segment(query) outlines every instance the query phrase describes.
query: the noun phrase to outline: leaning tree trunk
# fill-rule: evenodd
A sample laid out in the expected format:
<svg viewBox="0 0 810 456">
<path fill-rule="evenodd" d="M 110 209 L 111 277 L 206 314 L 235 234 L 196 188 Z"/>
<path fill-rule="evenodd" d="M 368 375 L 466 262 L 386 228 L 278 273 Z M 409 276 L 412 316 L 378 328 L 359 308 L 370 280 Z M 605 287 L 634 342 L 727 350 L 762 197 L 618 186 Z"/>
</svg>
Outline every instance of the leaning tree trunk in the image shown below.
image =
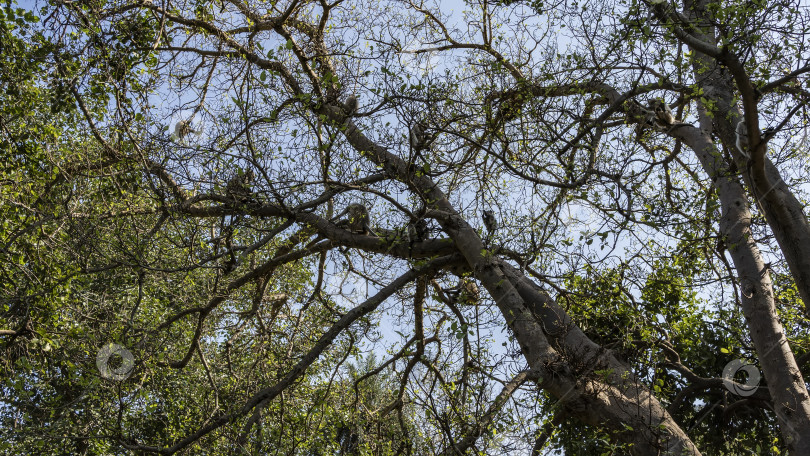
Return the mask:
<svg viewBox="0 0 810 456">
<path fill-rule="evenodd" d="M 340 124 L 346 122 L 345 136 L 354 149 L 360 151 L 393 178 L 405 183 L 427 199 L 437 220 L 467 261 L 469 267 L 491 295 L 521 347 L 528 365 L 539 376 L 538 385 L 552 394 L 566 411 L 587 424 L 606 426 L 619 440 L 631 443 L 633 454 L 700 455 L 699 450 L 660 403 L 626 366 L 618 361 L 611 353 L 588 338 L 571 320 L 567 313 L 527 278 L 492 256 L 484 256 L 485 248 L 476 231 L 459 215 L 433 181 L 426 176 L 417 176 L 405 161 L 375 143 L 361 132 L 336 109 L 326 106 L 316 112 Z M 596 369 L 610 371 L 607 377 L 592 375 Z"/>
<path fill-rule="evenodd" d="M 783 253 L 804 304 L 806 315 L 810 316 L 810 224 L 801 204 L 782 179 L 780 173 L 765 155 L 767 146 L 760 133 L 757 104 L 759 96 L 741 61 L 727 48 L 718 48 L 715 38 L 718 30 L 709 26 L 681 28 L 680 18 L 687 17 L 695 24 L 712 24 L 717 21 L 708 11 L 705 0 L 685 0 L 685 14 L 674 19 L 667 6 L 658 5 L 651 8 L 665 27 L 670 28 L 677 38 L 689 47 L 695 54 L 694 69 L 697 83 L 712 100 L 719 102 L 714 112 L 718 134 L 734 156 L 739 168 L 746 170 L 743 176 L 761 207 Z M 735 147 L 735 127 L 740 120 L 744 121 L 748 129 L 751 146 L 745 155 Z M 738 94 L 745 108 L 744 117 L 736 105 L 732 105 L 732 83 L 737 84 Z M 725 75 L 720 71 L 721 67 L 729 72 Z M 788 76 L 780 84 L 791 81 Z M 769 89 L 777 88 L 779 83 Z"/>
<path fill-rule="evenodd" d="M 684 41 L 696 55 L 695 73 L 700 75 L 696 82 L 705 94 L 712 94 L 712 100 L 717 103 L 713 118 L 717 133 L 734 158 L 739 169 L 746 170 L 742 175 L 755 198 L 780 247 L 803 302 L 806 315 L 810 316 L 810 223 L 802 205 L 783 180 L 778 170 L 765 155 L 767 143 L 755 144 L 754 141 L 760 138 L 757 106 L 759 97 L 742 63 L 730 52 L 720 49 L 712 37 L 716 36 L 716 29 L 707 26 L 703 33 L 694 29 L 689 33 L 680 29 L 676 35 Z M 684 4 L 696 23 L 709 24 L 715 23 L 715 19 L 708 12 L 704 1 L 687 0 Z M 736 148 L 736 124 L 741 121 L 758 128 L 751 130 L 751 150 L 744 153 Z M 734 82 L 738 88 L 737 94 L 746 109 L 742 114 L 735 100 Z M 773 90 L 790 81 L 790 76 L 762 90 Z M 724 66 L 729 71 L 720 71 Z"/>
<path fill-rule="evenodd" d="M 769 274 L 750 228 L 751 215 L 743 187 L 733 176 L 724 162 L 722 156 L 711 141 L 712 120 L 705 110 L 701 109 L 700 116 L 701 128 L 681 128 L 678 136 L 695 152 L 705 171 L 713 181 L 721 203 L 720 230 L 739 276 L 742 310 L 768 386 L 781 431 L 791 454 L 810 454 L 810 403 L 802 376 L 788 342 L 776 311 L 772 285 Z"/>
<path fill-rule="evenodd" d="M 738 155 L 738 162 L 746 172 L 752 162 L 755 169 L 752 175 L 754 193 L 764 197 L 769 191 L 781 206 L 762 209 L 784 215 L 795 222 L 802 209 L 786 210 L 784 194 L 776 189 L 763 188 L 761 180 L 765 178 L 764 144 L 757 145 L 759 138 L 756 103 L 752 87 L 741 64 L 728 49 L 719 49 L 715 40 L 716 30 L 708 24 L 714 23 L 705 0 L 684 0 L 684 17 L 701 26 L 681 27 L 681 22 L 675 21 L 669 6 L 659 5 L 651 7 L 656 17 L 695 53 L 693 68 L 704 89 L 723 111 L 710 112 L 703 103 L 698 103 L 700 128 L 678 128 L 672 133 L 695 152 L 704 170 L 714 183 L 721 205 L 720 231 L 739 276 L 742 309 L 771 395 L 773 408 L 790 454 L 810 454 L 810 401 L 804 381 L 777 314 L 770 275 L 750 229 L 751 216 L 747 196 L 739 179 L 731 171 L 712 141 L 715 122 L 721 126 L 721 138 L 730 143 L 730 122 L 740 117 L 732 103 L 732 81 L 721 73 L 720 67 L 725 66 L 733 76 L 740 90 L 746 110 L 746 120 L 752 144 L 751 159 L 744 160 Z M 803 237 L 801 223 L 790 223 L 791 229 L 774 229 L 782 236 L 789 232 Z M 803 241 L 810 250 L 810 238 L 779 241 L 783 246 Z M 792 270 L 810 260 L 806 255 L 791 266 Z M 797 282 L 805 282 L 802 276 L 810 272 L 806 267 L 795 277 Z M 784 256 L 796 259 L 797 249 L 787 249 Z M 768 221 L 775 222 L 783 218 L 772 216 Z"/>
</svg>

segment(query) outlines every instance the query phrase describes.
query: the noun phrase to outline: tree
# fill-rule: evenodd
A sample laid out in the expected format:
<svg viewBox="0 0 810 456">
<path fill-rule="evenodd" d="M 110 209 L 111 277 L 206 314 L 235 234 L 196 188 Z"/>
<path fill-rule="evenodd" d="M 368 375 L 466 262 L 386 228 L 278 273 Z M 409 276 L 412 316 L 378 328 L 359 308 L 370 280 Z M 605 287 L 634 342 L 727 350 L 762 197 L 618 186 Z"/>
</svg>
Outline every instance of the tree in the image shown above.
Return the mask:
<svg viewBox="0 0 810 456">
<path fill-rule="evenodd" d="M 3 9 L 3 54 L 20 70 L 4 77 L 3 121 L 4 303 L 0 326 L 6 352 L 2 391 L 8 451 L 98 453 L 228 453 L 459 454 L 564 449 L 572 454 L 724 454 L 759 446 L 761 451 L 810 453 L 810 400 L 807 389 L 810 229 L 804 207 L 806 74 L 802 7 L 789 3 L 595 1 L 554 5 L 537 2 L 468 2 L 466 16 L 449 16 L 445 7 L 407 2 L 186 2 L 54 2 L 41 10 L 41 26 L 24 10 Z M 738 357 L 757 365 L 764 377 L 758 389 L 749 391 L 723 371 Z M 104 357 L 111 341 L 134 358 Z M 96 357 L 125 378 L 105 378 Z M 354 371 L 369 350 L 381 358 Z"/>
</svg>

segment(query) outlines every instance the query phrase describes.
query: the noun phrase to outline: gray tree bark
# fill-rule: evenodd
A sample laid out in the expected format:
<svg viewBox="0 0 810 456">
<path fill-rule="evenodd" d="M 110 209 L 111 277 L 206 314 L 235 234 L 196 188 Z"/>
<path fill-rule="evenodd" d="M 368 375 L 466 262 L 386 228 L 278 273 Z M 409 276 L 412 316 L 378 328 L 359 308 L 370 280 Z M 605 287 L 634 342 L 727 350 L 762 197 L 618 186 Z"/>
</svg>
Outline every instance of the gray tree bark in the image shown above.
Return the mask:
<svg viewBox="0 0 810 456">
<path fill-rule="evenodd" d="M 604 426 L 613 431 L 619 440 L 632 443 L 632 453 L 639 455 L 701 455 L 700 451 L 652 394 L 623 363 L 619 362 L 611 353 L 591 340 L 574 324 L 563 308 L 557 305 L 538 285 L 504 262 L 489 254 L 477 232 L 458 213 L 435 183 L 428 176 L 415 176 L 405 161 L 373 142 L 335 109 L 326 106 L 319 112 L 337 123 L 346 122 L 345 136 L 351 145 L 384 170 L 388 175 L 409 185 L 416 192 L 424 197 L 434 214 L 445 214 L 436 218 L 466 260 L 470 269 L 491 295 L 520 346 L 530 369 L 539 375 L 538 385 L 556 397 L 564 410 L 587 424 Z M 606 381 L 592 373 L 597 369 L 610 371 Z"/>
<path fill-rule="evenodd" d="M 652 8 L 662 23 L 673 30 L 675 36 L 696 53 L 698 64 L 694 65 L 697 82 L 712 99 L 718 102 L 714 120 L 717 133 L 733 156 L 751 192 L 760 203 L 760 207 L 783 253 L 805 307 L 805 314 L 810 316 L 810 223 L 802 205 L 783 180 L 778 170 L 766 156 L 767 146 L 760 133 L 757 104 L 759 96 L 742 62 L 727 49 L 718 47 L 715 38 L 718 30 L 710 26 L 682 28 L 666 7 L 659 5 Z M 684 17 L 689 18 L 692 24 L 712 24 L 717 21 L 709 12 L 706 0 L 684 0 Z M 739 120 L 744 120 L 749 133 L 750 150 L 747 157 L 737 150 L 735 130 Z M 810 71 L 809 65 L 764 88 L 772 90 L 791 80 L 792 76 Z M 743 114 L 733 99 L 733 86 L 735 82 L 744 108 Z M 719 72 L 721 66 L 728 69 L 728 73 Z"/>
<path fill-rule="evenodd" d="M 765 144 L 761 142 L 753 87 L 739 62 L 716 47 L 715 30 L 706 26 L 703 30 L 692 28 L 689 33 L 681 30 L 675 32 L 696 54 L 694 70 L 705 93 L 710 94 L 720 110 L 710 113 L 699 103 L 700 129 L 688 128 L 676 130 L 684 141 L 696 154 L 704 170 L 711 177 L 721 203 L 720 230 L 738 274 L 742 309 L 773 400 L 773 408 L 790 454 L 810 454 L 810 397 L 776 311 L 773 289 L 768 269 L 750 230 L 751 214 L 743 187 L 710 139 L 716 124 L 723 141 L 735 156 L 738 164 L 754 193 L 767 203 L 760 205 L 775 233 L 802 295 L 805 305 L 810 304 L 810 280 L 810 231 L 800 205 L 781 180 L 775 167 L 764 158 Z M 750 163 L 736 147 L 732 126 L 740 117 L 738 108 L 733 105 L 733 88 L 731 79 L 720 70 L 721 64 L 730 67 L 746 106 L 746 122 L 752 147 Z M 685 0 L 685 14 L 695 23 L 712 24 L 705 0 Z M 779 184 L 771 187 L 770 179 Z M 749 165 L 754 169 L 748 174 Z"/>
</svg>

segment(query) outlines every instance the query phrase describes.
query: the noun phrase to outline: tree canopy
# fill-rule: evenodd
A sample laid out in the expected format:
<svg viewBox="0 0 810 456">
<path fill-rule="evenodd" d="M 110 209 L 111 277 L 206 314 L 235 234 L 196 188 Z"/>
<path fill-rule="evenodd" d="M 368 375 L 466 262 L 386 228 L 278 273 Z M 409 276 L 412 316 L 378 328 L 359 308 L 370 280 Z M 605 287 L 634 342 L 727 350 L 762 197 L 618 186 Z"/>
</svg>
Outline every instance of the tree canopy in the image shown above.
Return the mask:
<svg viewBox="0 0 810 456">
<path fill-rule="evenodd" d="M 635 455 L 810 454 L 810 259 L 808 115 L 808 6 L 796 1 L 622 0 L 525 1 L 185 0 L 51 0 L 46 3 L 0 6 L 0 143 L 2 228 L 0 232 L 0 451 L 10 454 L 430 454 Z"/>
</svg>

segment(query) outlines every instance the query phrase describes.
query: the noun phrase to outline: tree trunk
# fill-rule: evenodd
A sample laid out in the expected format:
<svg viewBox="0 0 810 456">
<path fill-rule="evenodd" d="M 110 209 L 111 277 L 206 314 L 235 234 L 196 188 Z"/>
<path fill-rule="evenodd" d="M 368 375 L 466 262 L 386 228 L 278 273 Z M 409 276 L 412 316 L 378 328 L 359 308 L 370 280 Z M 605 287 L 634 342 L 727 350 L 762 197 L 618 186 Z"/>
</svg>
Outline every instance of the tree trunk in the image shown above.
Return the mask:
<svg viewBox="0 0 810 456">
<path fill-rule="evenodd" d="M 367 151 L 366 156 L 393 177 L 411 186 L 430 203 L 430 208 L 446 215 L 437 219 L 467 261 L 469 267 L 491 295 L 520 346 L 529 367 L 539 375 L 538 385 L 558 399 L 561 407 L 587 424 L 604 426 L 613 431 L 616 439 L 632 443 L 632 453 L 639 455 L 700 455 L 699 450 L 658 401 L 627 367 L 618 361 L 611 353 L 588 338 L 571 320 L 567 313 L 536 285 L 505 263 L 488 254 L 478 233 L 456 211 L 430 177 L 414 175 L 405 161 L 373 142 L 348 121 L 345 133 L 347 140 L 356 150 Z M 337 122 L 345 121 L 335 112 L 323 107 L 323 113 Z M 605 383 L 603 376 L 593 373 L 597 370 L 610 370 Z"/>
<path fill-rule="evenodd" d="M 810 401 L 803 379 L 776 312 L 772 286 L 769 274 L 750 229 L 751 214 L 748 207 L 746 194 L 741 184 L 733 179 L 719 152 L 711 141 L 712 119 L 702 108 L 700 114 L 701 129 L 681 129 L 684 142 L 694 150 L 704 169 L 714 182 L 721 204 L 720 230 L 730 253 L 738 275 L 741 294 L 741 306 L 773 400 L 773 405 L 781 430 L 791 454 L 810 454 Z"/>
</svg>

